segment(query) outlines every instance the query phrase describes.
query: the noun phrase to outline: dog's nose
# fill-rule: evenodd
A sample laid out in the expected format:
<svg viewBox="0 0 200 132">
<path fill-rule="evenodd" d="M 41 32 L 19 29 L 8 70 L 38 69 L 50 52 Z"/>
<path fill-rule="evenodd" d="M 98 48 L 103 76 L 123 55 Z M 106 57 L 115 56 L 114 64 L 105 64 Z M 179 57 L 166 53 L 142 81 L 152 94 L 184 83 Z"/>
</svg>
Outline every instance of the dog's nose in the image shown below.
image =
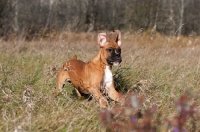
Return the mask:
<svg viewBox="0 0 200 132">
<path fill-rule="evenodd" d="M 120 54 L 116 54 L 116 57 L 120 57 Z"/>
</svg>

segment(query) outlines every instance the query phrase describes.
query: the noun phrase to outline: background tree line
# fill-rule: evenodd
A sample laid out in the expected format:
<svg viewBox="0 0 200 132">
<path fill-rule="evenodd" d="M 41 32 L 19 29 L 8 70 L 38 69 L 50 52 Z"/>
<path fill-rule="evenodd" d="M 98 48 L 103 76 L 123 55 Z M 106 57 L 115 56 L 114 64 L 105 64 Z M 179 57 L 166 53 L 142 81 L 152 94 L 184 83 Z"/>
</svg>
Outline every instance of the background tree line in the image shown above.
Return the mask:
<svg viewBox="0 0 200 132">
<path fill-rule="evenodd" d="M 136 31 L 140 29 L 147 30 L 155 30 L 162 34 L 171 35 L 188 35 L 192 33 L 199 35 L 200 33 L 200 0 L 80 0 L 13 0 L 0 0 L 0 36 L 5 38 L 11 34 L 15 33 L 18 36 L 26 37 L 30 37 L 34 35 L 42 35 L 54 31 L 67 31 L 78 32 L 82 31 L 87 32 L 108 29 L 106 30 L 118 29 L 127 31 L 130 30 Z"/>
</svg>

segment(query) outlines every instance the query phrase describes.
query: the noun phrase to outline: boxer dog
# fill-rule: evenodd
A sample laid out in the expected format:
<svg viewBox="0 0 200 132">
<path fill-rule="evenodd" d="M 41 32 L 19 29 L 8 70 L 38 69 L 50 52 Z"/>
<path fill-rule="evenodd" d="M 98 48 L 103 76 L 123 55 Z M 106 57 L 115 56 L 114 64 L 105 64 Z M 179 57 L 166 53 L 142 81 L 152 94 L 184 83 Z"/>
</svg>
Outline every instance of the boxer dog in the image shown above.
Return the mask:
<svg viewBox="0 0 200 132">
<path fill-rule="evenodd" d="M 87 94 L 91 94 L 99 103 L 101 108 L 102 107 L 107 107 L 108 103 L 106 99 L 103 95 L 101 91 L 105 91 L 106 93 L 112 100 L 120 102 L 121 98 L 121 93 L 117 92 L 114 87 L 114 83 L 113 76 L 111 70 L 112 70 L 112 66 L 116 66 L 120 64 L 122 60 L 121 57 L 121 32 L 118 30 L 114 30 L 115 35 L 114 39 L 109 39 L 107 33 L 100 33 L 98 34 L 98 38 L 97 40 L 100 47 L 100 50 L 96 56 L 90 61 L 86 63 L 80 60 L 77 60 L 77 56 L 75 54 L 71 59 L 66 62 L 58 73 L 56 91 L 56 95 L 58 95 L 62 90 L 63 85 L 64 87 L 65 81 L 71 82 L 75 88 L 78 97 L 81 97 L 81 93 Z"/>
</svg>

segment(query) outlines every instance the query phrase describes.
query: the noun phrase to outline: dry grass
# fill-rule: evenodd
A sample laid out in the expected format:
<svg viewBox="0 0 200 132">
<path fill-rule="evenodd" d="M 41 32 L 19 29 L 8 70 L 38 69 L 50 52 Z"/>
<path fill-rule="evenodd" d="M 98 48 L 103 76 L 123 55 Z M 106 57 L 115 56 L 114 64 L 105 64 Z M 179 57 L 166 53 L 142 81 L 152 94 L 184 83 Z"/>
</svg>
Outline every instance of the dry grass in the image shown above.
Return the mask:
<svg viewBox="0 0 200 132">
<path fill-rule="evenodd" d="M 55 98 L 53 93 L 57 71 L 64 61 L 77 54 L 79 59 L 86 61 L 90 60 L 97 53 L 99 48 L 96 41 L 96 34 L 88 33 L 77 34 L 69 33 L 64 33 L 56 36 L 50 36 L 45 39 L 30 41 L 10 41 L 8 42 L 0 41 L 0 92 L 1 98 L 0 107 L 1 111 L 0 126 L 0 131 L 106 131 L 99 120 L 99 113 L 101 110 L 98 105 L 94 100 L 79 100 L 74 93 L 73 87 L 69 84 L 66 85 L 62 93 L 59 97 Z M 146 99 L 143 106 L 149 106 L 156 104 L 158 108 L 163 114 L 163 119 L 173 117 L 176 113 L 174 106 L 174 101 L 178 99 L 185 91 L 189 91 L 192 96 L 191 102 L 197 101 L 197 110 L 199 113 L 199 103 L 198 96 L 200 85 L 200 44 L 200 37 L 170 37 L 157 34 L 152 34 L 142 33 L 131 35 L 131 33 L 124 33 L 123 38 L 122 55 L 123 61 L 120 67 L 114 68 L 115 76 L 117 81 L 116 84 L 118 88 L 124 91 L 128 89 L 136 90 L 134 86 L 139 80 L 145 80 L 145 86 L 139 88 L 140 94 L 144 95 Z"/>
</svg>

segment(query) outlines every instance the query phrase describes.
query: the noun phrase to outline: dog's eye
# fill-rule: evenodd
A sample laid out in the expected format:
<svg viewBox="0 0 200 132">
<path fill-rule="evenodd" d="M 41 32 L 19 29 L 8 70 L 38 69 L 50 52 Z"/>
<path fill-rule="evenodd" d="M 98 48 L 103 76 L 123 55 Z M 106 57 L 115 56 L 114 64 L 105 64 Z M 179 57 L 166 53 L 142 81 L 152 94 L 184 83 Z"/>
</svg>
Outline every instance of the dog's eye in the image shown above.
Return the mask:
<svg viewBox="0 0 200 132">
<path fill-rule="evenodd" d="M 108 52 L 112 52 L 114 50 L 112 48 L 108 48 L 107 50 Z"/>
<path fill-rule="evenodd" d="M 119 53 L 121 53 L 121 49 L 120 48 L 116 51 Z"/>
</svg>

